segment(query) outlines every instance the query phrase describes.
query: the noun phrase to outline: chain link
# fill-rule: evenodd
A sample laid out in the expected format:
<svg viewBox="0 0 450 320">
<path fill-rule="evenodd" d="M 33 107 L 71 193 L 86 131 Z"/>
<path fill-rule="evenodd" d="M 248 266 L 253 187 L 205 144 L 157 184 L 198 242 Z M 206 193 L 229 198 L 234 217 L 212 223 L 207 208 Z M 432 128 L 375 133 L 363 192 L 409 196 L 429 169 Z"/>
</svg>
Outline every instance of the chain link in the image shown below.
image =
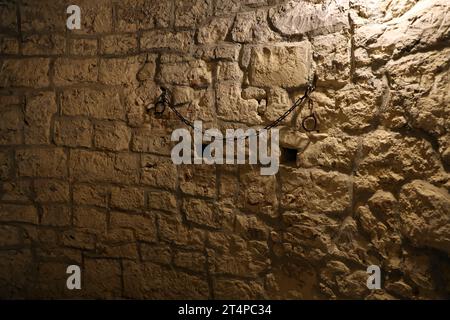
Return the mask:
<svg viewBox="0 0 450 320">
<path fill-rule="evenodd" d="M 317 130 L 317 119 L 313 111 L 312 103 L 312 99 L 310 98 L 310 94 L 315 91 L 316 87 L 317 77 L 315 76 L 306 89 L 304 95 L 296 100 L 292 106 L 285 112 L 275 120 L 263 128 L 265 130 L 269 130 L 277 126 L 291 114 L 296 109 L 308 100 L 311 114 L 302 120 L 302 126 L 304 130 L 309 132 Z M 170 102 L 168 89 L 162 88 L 163 91 L 155 105 L 155 115 L 160 116 L 162 115 L 167 107 L 174 112 L 178 119 L 195 131 L 198 131 L 193 122 L 182 115 Z M 223 141 L 240 140 L 245 140 L 251 137 L 258 137 L 261 133 L 261 129 L 257 133 L 238 137 L 233 137 L 232 139 L 226 138 L 218 139 Z M 307 128 L 307 122 L 310 118 L 313 120 L 314 125 L 312 129 Z M 201 131 L 201 135 L 207 135 L 206 131 Z"/>
</svg>

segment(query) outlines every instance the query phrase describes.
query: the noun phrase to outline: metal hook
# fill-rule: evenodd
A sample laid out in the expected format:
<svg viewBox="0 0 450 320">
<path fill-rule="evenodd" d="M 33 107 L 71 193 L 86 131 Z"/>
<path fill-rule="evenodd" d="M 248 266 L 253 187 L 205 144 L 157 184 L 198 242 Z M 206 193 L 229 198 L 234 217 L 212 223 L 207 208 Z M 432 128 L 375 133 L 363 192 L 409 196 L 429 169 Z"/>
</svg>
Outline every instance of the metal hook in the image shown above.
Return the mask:
<svg viewBox="0 0 450 320">
<path fill-rule="evenodd" d="M 157 116 L 162 116 L 162 115 L 164 112 L 166 107 L 164 103 L 165 102 L 159 101 L 155 104 L 154 114 Z"/>
<path fill-rule="evenodd" d="M 161 88 L 162 92 L 158 99 L 159 100 L 155 103 L 155 107 L 154 112 L 155 116 L 162 116 L 169 102 L 168 97 L 168 93 L 166 88 Z"/>
<path fill-rule="evenodd" d="M 303 119 L 302 124 L 303 129 L 307 132 L 319 131 L 317 129 L 318 125 L 318 121 L 316 116 L 314 112 L 307 117 Z M 311 119 L 313 124 L 312 129 L 308 124 L 308 122 L 311 122 Z"/>
<path fill-rule="evenodd" d="M 316 88 L 317 83 L 318 79 L 318 77 L 316 73 L 314 73 L 314 74 L 311 81 L 309 82 L 307 90 L 308 94 L 313 92 Z"/>
<path fill-rule="evenodd" d="M 317 129 L 318 125 L 318 121 L 316 116 L 313 110 L 313 101 L 309 95 L 311 93 L 316 89 L 316 85 L 318 80 L 318 77 L 316 73 L 314 73 L 313 77 L 308 86 L 307 91 L 307 96 L 309 109 L 310 111 L 310 115 L 306 117 L 302 120 L 302 126 L 305 131 L 308 132 L 318 131 Z M 312 123 L 312 127 L 309 126 L 308 123 Z"/>
</svg>

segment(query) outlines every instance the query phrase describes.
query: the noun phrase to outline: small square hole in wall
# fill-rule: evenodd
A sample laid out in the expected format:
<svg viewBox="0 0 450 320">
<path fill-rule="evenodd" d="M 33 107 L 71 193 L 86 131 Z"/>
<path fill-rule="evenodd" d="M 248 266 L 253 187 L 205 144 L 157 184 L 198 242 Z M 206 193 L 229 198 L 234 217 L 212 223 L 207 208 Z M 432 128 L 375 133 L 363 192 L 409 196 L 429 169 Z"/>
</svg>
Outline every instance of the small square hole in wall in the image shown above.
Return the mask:
<svg viewBox="0 0 450 320">
<path fill-rule="evenodd" d="M 292 166 L 296 166 L 297 160 L 297 156 L 298 150 L 296 149 L 287 148 L 283 147 L 280 147 L 281 154 L 280 163 L 286 165 Z"/>
</svg>

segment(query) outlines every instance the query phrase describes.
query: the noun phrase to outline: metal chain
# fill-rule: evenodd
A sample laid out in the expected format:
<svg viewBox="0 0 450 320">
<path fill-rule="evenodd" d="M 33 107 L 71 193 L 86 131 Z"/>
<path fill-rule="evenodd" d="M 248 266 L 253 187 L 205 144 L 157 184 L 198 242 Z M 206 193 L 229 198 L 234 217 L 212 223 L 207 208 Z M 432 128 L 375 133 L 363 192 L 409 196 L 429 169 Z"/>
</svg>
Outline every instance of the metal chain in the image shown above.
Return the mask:
<svg viewBox="0 0 450 320">
<path fill-rule="evenodd" d="M 297 99 L 291 107 L 274 121 L 267 125 L 262 129 L 269 130 L 277 126 L 293 112 L 297 108 L 303 104 L 307 99 L 310 104 L 310 110 L 311 114 L 307 117 L 303 119 L 302 126 L 304 130 L 309 132 L 316 131 L 317 127 L 317 119 L 313 111 L 312 106 L 312 101 L 310 97 L 310 94 L 315 91 L 317 79 L 315 75 L 313 80 L 308 86 L 303 96 Z M 155 105 L 155 115 L 160 116 L 164 113 L 166 106 L 170 108 L 179 119 L 181 121 L 185 124 L 190 127 L 195 131 L 199 129 L 195 127 L 193 122 L 182 115 L 170 102 L 168 95 L 168 90 L 163 87 L 163 91 Z M 245 140 L 251 137 L 257 137 L 262 133 L 259 131 L 255 134 L 247 135 L 238 137 L 234 137 L 231 139 L 225 138 L 219 139 L 223 141 L 240 140 Z M 312 129 L 308 128 L 306 123 L 309 118 L 313 120 L 314 125 Z M 206 131 L 201 131 L 202 135 L 206 135 Z"/>
</svg>

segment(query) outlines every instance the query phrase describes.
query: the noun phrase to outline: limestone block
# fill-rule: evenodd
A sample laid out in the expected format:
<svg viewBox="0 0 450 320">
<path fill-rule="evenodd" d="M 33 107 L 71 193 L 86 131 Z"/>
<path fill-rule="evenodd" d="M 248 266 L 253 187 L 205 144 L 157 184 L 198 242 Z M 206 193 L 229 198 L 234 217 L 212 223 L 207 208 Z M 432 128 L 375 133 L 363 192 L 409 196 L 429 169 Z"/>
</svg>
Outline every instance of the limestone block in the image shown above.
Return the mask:
<svg viewBox="0 0 450 320">
<path fill-rule="evenodd" d="M 0 74 L 0 87 L 29 87 L 38 88 L 47 87 L 49 84 L 49 75 L 50 59 L 44 58 L 29 58 L 25 59 L 3 59 L 0 63 L 0 68 L 2 71 Z"/>
<path fill-rule="evenodd" d="M 311 61 L 312 57 L 311 44 L 306 41 L 298 43 L 280 44 L 271 46 L 255 47 L 252 50 L 249 71 L 249 81 L 252 86 L 262 87 L 275 86 L 286 88 L 293 88 L 303 86 L 307 84 L 310 76 Z"/>
<path fill-rule="evenodd" d="M 169 64 L 163 64 L 161 67 L 161 81 L 164 83 L 178 85 L 182 85 L 198 87 L 204 87 L 209 85 L 212 81 L 211 68 L 202 60 L 194 60 L 192 61 Z"/>
<path fill-rule="evenodd" d="M 211 44 L 219 42 L 224 40 L 227 35 L 230 28 L 233 22 L 233 20 L 229 18 L 216 18 L 206 25 L 200 28 L 197 37 L 199 44 Z"/>
<path fill-rule="evenodd" d="M 436 187 L 424 181 L 416 180 L 403 186 L 400 193 L 400 217 L 402 224 L 402 233 L 417 246 L 421 247 L 425 246 L 434 248 L 442 251 L 448 254 L 450 250 L 450 196 L 447 190 Z"/>
<path fill-rule="evenodd" d="M 344 0 L 330 1 L 325 5 L 318 3 L 307 1 L 291 0 L 270 10 L 269 15 L 274 27 L 284 34 L 289 35 L 301 35 L 309 32 L 318 33 L 331 33 L 349 27 L 348 14 L 349 2 Z"/>
<path fill-rule="evenodd" d="M 349 176 L 335 172 L 328 172 L 317 169 L 298 169 L 294 170 L 289 168 L 285 169 L 281 168 L 282 179 L 283 183 L 283 194 L 281 206 L 298 210 L 312 214 L 317 213 L 321 213 L 340 214 L 349 208 L 350 204 L 349 181 Z"/>
<path fill-rule="evenodd" d="M 175 17 L 175 27 L 192 27 L 202 23 L 206 19 L 212 15 L 213 11 L 213 0 L 186 0 L 184 1 L 176 2 Z"/>
</svg>

